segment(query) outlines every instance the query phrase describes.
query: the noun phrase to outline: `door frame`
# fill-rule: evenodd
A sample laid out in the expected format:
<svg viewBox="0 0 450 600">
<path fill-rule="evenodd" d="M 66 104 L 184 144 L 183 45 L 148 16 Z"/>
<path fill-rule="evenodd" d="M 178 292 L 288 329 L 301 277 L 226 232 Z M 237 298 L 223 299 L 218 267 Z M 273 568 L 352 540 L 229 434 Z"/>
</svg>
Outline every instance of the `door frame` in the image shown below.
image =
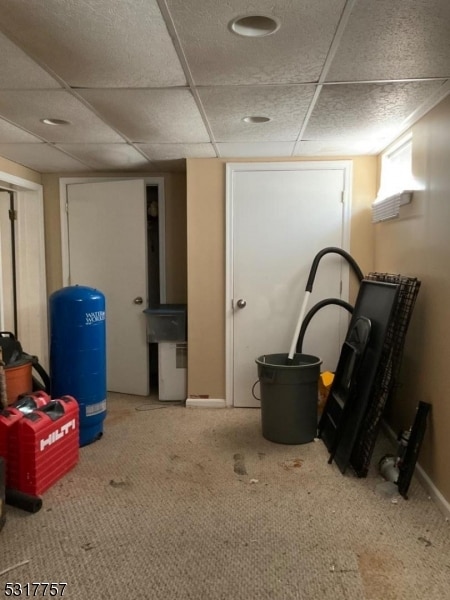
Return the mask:
<svg viewBox="0 0 450 600">
<path fill-rule="evenodd" d="M 141 176 L 137 175 L 136 176 L 84 177 L 68 177 L 60 178 L 59 186 L 60 190 L 60 209 L 61 243 L 62 273 L 63 288 L 70 285 L 69 240 L 68 227 L 68 185 L 74 184 L 143 179 L 146 186 L 154 185 L 158 187 L 158 221 L 159 245 L 160 303 L 166 303 L 166 235 L 165 218 L 166 214 L 165 207 L 165 198 L 164 177 Z"/>
<path fill-rule="evenodd" d="M 18 309 L 16 300 L 16 307 L 14 307 L 14 300 L 12 294 L 7 303 L 3 290 L 5 286 L 3 270 L 4 265 L 11 265 L 10 274 L 11 281 L 6 284 L 10 283 L 12 289 L 13 284 L 13 253 L 9 215 L 7 218 L 4 210 L 0 216 L 9 226 L 7 234 L 5 237 L 6 244 L 4 244 L 2 227 L 0 225 L 0 330 L 4 331 L 8 329 L 4 322 L 8 319 L 14 321 L 14 308 Z M 0 197 L 2 193 L 8 194 L 7 207 L 8 214 L 11 202 L 9 193 L 16 194 L 11 188 L 0 185 Z M 9 327 L 10 330 L 13 331 L 13 327 Z M 7 304 L 9 305 L 6 309 Z"/>
<path fill-rule="evenodd" d="M 334 161 L 302 161 L 280 162 L 250 162 L 226 163 L 226 188 L 225 193 L 226 213 L 225 252 L 226 262 L 225 275 L 226 279 L 225 288 L 225 338 L 226 342 L 225 355 L 225 400 L 226 406 L 233 406 L 234 372 L 233 368 L 234 356 L 234 344 L 233 321 L 234 316 L 233 303 L 233 198 L 233 178 L 236 172 L 255 171 L 272 171 L 339 170 L 343 171 L 344 179 L 343 203 L 342 246 L 344 250 L 349 251 L 350 243 L 350 227 L 352 187 L 352 160 L 336 160 Z M 343 280 L 343 292 L 348 294 L 349 282 L 348 272 L 344 271 Z"/>
<path fill-rule="evenodd" d="M 18 336 L 25 351 L 33 355 L 37 355 L 41 364 L 47 369 L 48 365 L 47 291 L 46 272 L 43 185 L 6 172 L 0 171 L 0 187 L 16 194 L 16 207 L 18 215 L 16 234 L 16 252 L 18 269 L 17 286 L 17 305 L 19 317 L 18 330 Z M 3 319 L 3 308 L 0 317 Z"/>
</svg>

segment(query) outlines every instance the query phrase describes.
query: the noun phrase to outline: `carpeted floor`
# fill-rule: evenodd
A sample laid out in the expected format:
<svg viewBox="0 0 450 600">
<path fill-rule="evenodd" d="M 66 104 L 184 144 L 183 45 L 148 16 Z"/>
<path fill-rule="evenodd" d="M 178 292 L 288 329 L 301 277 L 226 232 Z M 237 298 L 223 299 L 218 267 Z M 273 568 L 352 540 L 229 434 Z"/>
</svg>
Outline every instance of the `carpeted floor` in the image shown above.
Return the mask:
<svg viewBox="0 0 450 600">
<path fill-rule="evenodd" d="M 374 468 L 367 480 L 341 474 L 335 465 L 327 465 L 328 454 L 321 441 L 299 446 L 276 445 L 262 438 L 258 409 L 197 409 L 115 394 L 108 399 L 108 415 L 103 439 L 81 449 L 79 465 L 45 494 L 42 510 L 33 515 L 8 506 L 6 524 L 0 535 L 0 574 L 0 597 L 4 596 L 5 582 L 67 582 L 63 597 L 72 600 L 105 599 L 204 600 L 445 600 L 450 598 L 450 546 L 449 523 L 414 479 L 408 500 L 383 496 L 376 490 L 381 481 Z"/>
</svg>

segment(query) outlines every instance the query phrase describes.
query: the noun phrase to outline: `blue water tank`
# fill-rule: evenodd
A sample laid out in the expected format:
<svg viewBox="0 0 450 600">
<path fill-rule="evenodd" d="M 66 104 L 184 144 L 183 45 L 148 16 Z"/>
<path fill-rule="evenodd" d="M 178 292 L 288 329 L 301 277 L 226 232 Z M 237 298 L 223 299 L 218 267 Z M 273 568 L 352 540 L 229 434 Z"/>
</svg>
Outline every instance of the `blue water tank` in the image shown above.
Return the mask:
<svg viewBox="0 0 450 600">
<path fill-rule="evenodd" d="M 61 289 L 51 295 L 49 301 L 50 335 L 50 374 L 52 398 L 59 398 L 65 395 L 71 395 L 78 401 L 80 409 L 80 447 L 100 439 L 103 433 L 103 422 L 106 416 L 106 340 L 105 297 L 101 292 L 93 288 L 75 285 Z"/>
</svg>

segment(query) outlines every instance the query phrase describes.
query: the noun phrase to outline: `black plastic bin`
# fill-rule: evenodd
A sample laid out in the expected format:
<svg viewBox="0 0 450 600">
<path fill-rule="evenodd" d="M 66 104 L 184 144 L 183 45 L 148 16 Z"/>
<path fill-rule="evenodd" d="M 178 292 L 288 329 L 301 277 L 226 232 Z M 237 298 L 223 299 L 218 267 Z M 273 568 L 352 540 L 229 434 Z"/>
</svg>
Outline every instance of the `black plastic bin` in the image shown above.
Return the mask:
<svg viewBox="0 0 450 600">
<path fill-rule="evenodd" d="M 294 355 L 292 364 L 287 364 L 288 353 L 264 355 L 255 360 L 258 366 L 258 380 L 260 384 L 261 402 L 262 433 L 264 438 L 277 443 L 290 444 L 301 444 L 313 441 L 317 434 L 318 414 L 318 383 L 320 372 L 321 359 L 312 355 L 298 353 Z"/>
</svg>

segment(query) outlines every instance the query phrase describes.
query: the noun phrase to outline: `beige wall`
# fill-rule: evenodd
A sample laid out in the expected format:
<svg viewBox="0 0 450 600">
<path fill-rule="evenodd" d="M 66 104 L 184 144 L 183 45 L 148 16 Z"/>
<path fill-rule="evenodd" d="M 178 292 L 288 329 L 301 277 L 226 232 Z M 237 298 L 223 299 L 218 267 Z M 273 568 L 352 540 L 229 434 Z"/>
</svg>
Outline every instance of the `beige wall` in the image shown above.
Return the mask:
<svg viewBox="0 0 450 600">
<path fill-rule="evenodd" d="M 225 162 L 216 159 L 193 159 L 187 161 L 187 210 L 188 284 L 188 395 L 207 395 L 212 398 L 225 398 L 225 310 L 224 306 L 225 290 Z"/>
<path fill-rule="evenodd" d="M 186 253 L 186 173 L 152 174 L 148 177 L 164 177 L 166 212 L 166 289 L 167 301 L 171 303 L 181 303 L 186 302 L 187 294 Z M 44 189 L 45 224 L 46 244 L 47 282 L 49 294 L 62 286 L 61 235 L 59 186 L 62 175 L 49 174 L 41 176 Z M 106 173 L 91 173 L 79 175 L 87 177 L 132 177 L 134 174 Z M 140 173 L 135 176 L 141 178 L 147 175 Z"/>
<path fill-rule="evenodd" d="M 432 411 L 419 461 L 428 475 L 447 500 L 450 501 L 450 402 L 449 397 L 450 377 L 450 151 L 450 97 L 448 97 L 416 124 L 412 129 L 413 161 L 414 174 L 423 189 L 415 193 L 411 204 L 402 208 L 400 219 L 375 225 L 375 270 L 393 272 L 419 278 L 422 283 L 406 342 L 400 386 L 389 412 L 389 420 L 395 431 L 407 428 L 412 424 L 417 403 L 421 400 L 432 403 Z"/>
<path fill-rule="evenodd" d="M 187 164 L 187 218 L 188 250 L 188 318 L 189 340 L 188 365 L 188 396 L 206 395 L 212 398 L 225 398 L 225 167 L 226 161 L 219 159 L 188 159 Z M 376 196 L 377 162 L 376 157 L 358 157 L 353 159 L 353 183 L 351 223 L 351 253 L 365 273 L 373 269 L 373 228 L 371 224 L 370 204 Z"/>
<path fill-rule="evenodd" d="M 54 291 L 62 287 L 62 271 L 61 248 L 61 229 L 59 200 L 59 177 L 54 175 L 48 175 L 44 174 L 42 178 L 44 198 L 44 219 L 46 246 L 46 259 L 47 291 L 49 296 Z"/>
</svg>

